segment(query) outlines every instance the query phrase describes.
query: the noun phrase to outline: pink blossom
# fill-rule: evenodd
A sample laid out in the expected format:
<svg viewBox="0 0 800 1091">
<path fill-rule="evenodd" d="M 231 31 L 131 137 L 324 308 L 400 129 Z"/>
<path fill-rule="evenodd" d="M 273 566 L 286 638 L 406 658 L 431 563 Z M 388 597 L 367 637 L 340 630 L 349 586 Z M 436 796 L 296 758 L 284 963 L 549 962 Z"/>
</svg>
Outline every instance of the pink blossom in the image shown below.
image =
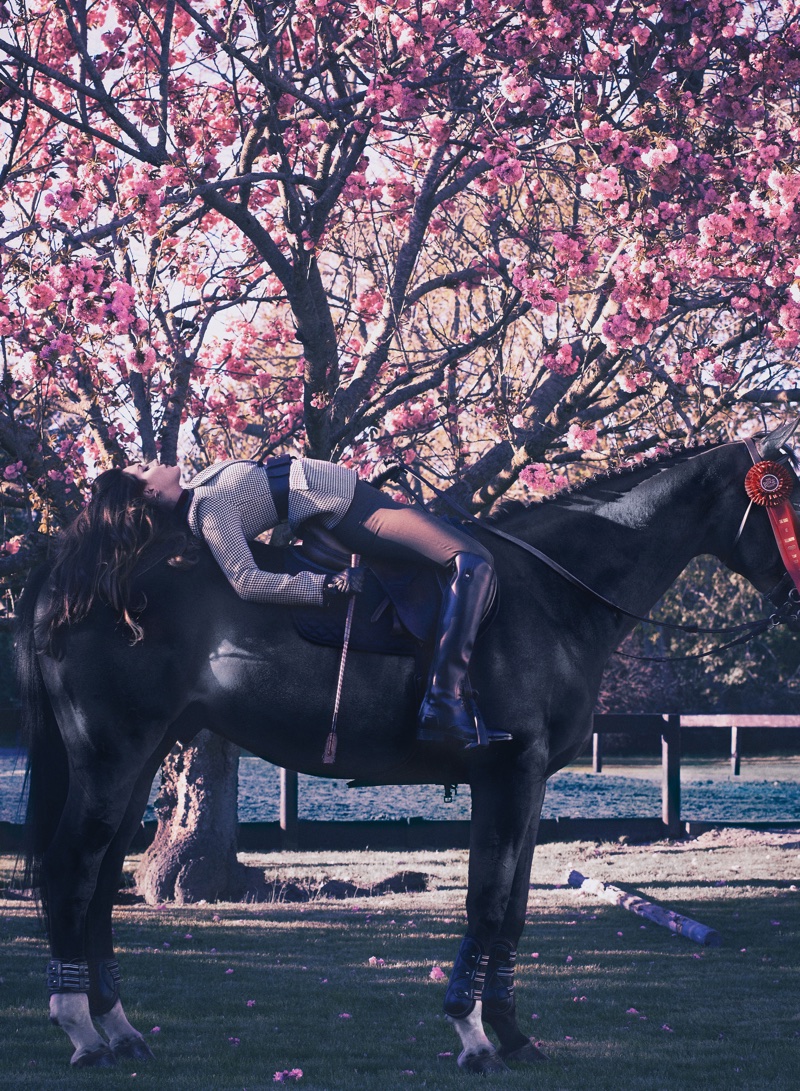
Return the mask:
<svg viewBox="0 0 800 1091">
<path fill-rule="evenodd" d="M 273 1082 L 296 1082 L 303 1078 L 303 1071 L 298 1068 L 294 1068 L 289 1070 L 276 1071 L 273 1076 Z"/>
<path fill-rule="evenodd" d="M 433 145 L 439 147 L 447 143 L 451 132 L 450 127 L 445 121 L 440 118 L 435 118 L 428 124 L 428 129 Z"/>
<path fill-rule="evenodd" d="M 24 539 L 23 535 L 17 535 L 10 538 L 4 542 L 0 543 L 0 552 L 1 552 L 7 555 L 14 555 L 18 553 L 22 545 Z"/>
<path fill-rule="evenodd" d="M 553 491 L 561 485 L 564 481 L 563 477 L 554 479 L 550 477 L 547 466 L 541 463 L 531 463 L 520 472 L 520 479 L 535 491 L 548 493 Z"/>
<path fill-rule="evenodd" d="M 441 968 L 436 964 L 431 970 L 429 976 L 434 981 L 439 982 L 447 980 L 447 976 Z"/>
<path fill-rule="evenodd" d="M 722 386 L 729 386 L 736 382 L 739 376 L 738 371 L 731 366 L 722 363 L 714 364 L 713 371 L 714 379 Z"/>
<path fill-rule="evenodd" d="M 461 27 L 455 32 L 455 37 L 459 47 L 463 49 L 471 56 L 479 56 L 485 52 L 485 45 L 474 31 L 467 27 Z"/>
<path fill-rule="evenodd" d="M 567 444 L 570 449 L 574 450 L 585 451 L 590 450 L 597 444 L 598 433 L 596 428 L 591 428 L 583 429 L 577 424 L 573 424 L 569 429 L 567 435 Z"/>
<path fill-rule="evenodd" d="M 620 181 L 619 171 L 614 167 L 604 167 L 598 172 L 591 172 L 587 174 L 585 183 L 581 186 L 581 196 L 589 199 L 603 202 L 616 200 L 622 196 L 624 191 Z"/>
</svg>

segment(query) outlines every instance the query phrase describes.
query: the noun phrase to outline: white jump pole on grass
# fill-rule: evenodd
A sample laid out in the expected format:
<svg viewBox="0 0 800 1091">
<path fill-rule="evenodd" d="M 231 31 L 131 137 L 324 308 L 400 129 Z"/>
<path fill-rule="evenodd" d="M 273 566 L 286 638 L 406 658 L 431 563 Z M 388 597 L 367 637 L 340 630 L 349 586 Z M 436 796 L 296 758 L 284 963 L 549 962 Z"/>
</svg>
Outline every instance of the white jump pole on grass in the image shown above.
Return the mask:
<svg viewBox="0 0 800 1091">
<path fill-rule="evenodd" d="M 722 939 L 718 932 L 692 919 L 645 900 L 614 885 L 586 877 L 576 870 L 571 870 L 567 880 L 569 886 L 591 893 L 605 902 L 622 907 L 658 925 L 703 945 L 717 947 L 722 945 Z"/>
</svg>

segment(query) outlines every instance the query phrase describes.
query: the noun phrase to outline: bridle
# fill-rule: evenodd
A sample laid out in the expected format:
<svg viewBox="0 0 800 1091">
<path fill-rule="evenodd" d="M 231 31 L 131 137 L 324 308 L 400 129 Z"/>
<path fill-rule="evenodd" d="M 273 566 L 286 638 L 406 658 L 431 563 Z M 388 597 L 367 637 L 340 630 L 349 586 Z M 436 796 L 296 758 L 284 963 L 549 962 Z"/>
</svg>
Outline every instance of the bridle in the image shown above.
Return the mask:
<svg viewBox="0 0 800 1091">
<path fill-rule="evenodd" d="M 749 503 L 731 548 L 731 553 L 742 536 L 753 505 L 766 507 L 780 553 L 786 567 L 784 575 L 766 596 L 777 608 L 768 619 L 733 626 L 711 627 L 680 623 L 639 615 L 609 599 L 536 547 L 488 523 L 481 521 L 423 477 L 417 469 L 407 465 L 401 467 L 403 473 L 409 473 L 428 488 L 462 518 L 490 534 L 510 542 L 533 556 L 574 586 L 586 592 L 612 610 L 637 622 L 693 634 L 736 635 L 734 639 L 700 653 L 681 656 L 660 657 L 639 656 L 618 652 L 625 657 L 655 661 L 700 658 L 748 641 L 777 625 L 786 624 L 794 631 L 800 629 L 800 528 L 789 498 L 797 480 L 785 465 L 793 458 L 789 452 L 778 462 L 762 459 L 753 440 L 745 439 L 745 444 L 753 462 L 745 480 Z M 425 507 L 401 474 L 397 483 L 416 504 Z"/>
</svg>

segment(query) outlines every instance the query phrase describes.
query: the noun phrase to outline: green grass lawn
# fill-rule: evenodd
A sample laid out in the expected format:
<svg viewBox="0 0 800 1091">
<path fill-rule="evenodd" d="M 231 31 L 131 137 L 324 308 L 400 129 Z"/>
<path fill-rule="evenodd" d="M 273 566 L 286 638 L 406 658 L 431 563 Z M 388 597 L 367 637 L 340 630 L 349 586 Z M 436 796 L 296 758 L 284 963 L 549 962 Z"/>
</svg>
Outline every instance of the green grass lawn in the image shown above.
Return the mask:
<svg viewBox="0 0 800 1091">
<path fill-rule="evenodd" d="M 275 1086 L 274 1073 L 299 1067 L 304 1073 L 297 1086 L 313 1091 L 462 1087 L 473 1079 L 456 1068 L 457 1038 L 440 1013 L 444 986 L 429 977 L 435 965 L 448 971 L 463 931 L 465 853 L 274 854 L 257 858 L 272 877 L 290 878 L 311 887 L 328 876 L 368 883 L 406 867 L 428 873 L 431 888 L 425 894 L 288 904 L 119 908 L 115 923 L 128 1017 L 145 1034 L 158 1059 L 150 1065 L 121 1064 L 115 1071 L 70 1071 L 68 1038 L 47 1023 L 43 982 L 46 948 L 30 901 L 0 901 L 0 921 L 4 950 L 1 1001 L 4 1085 L 15 1089 L 129 1087 L 194 1091 L 255 1091 Z M 520 1023 L 550 1056 L 550 1063 L 488 1079 L 511 1089 L 649 1091 L 795 1088 L 800 1082 L 800 904 L 797 893 L 800 853 L 798 835 L 762 835 L 750 844 L 739 833 L 731 840 L 702 838 L 685 846 L 553 845 L 537 849 L 528 926 L 521 945 L 517 991 Z M 601 879 L 625 882 L 721 931 L 724 946 L 708 950 L 576 891 L 556 886 L 571 865 Z"/>
</svg>

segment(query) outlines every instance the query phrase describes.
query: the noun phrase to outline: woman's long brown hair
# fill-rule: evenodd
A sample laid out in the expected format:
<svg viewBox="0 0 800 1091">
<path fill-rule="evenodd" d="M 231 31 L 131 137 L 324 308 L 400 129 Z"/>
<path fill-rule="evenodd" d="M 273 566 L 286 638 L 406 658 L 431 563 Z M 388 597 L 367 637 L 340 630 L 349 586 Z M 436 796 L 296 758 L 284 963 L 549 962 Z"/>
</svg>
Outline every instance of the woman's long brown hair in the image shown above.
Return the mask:
<svg viewBox="0 0 800 1091">
<path fill-rule="evenodd" d="M 182 553 L 191 539 L 187 529 L 180 527 L 172 513 L 161 510 L 145 500 L 143 482 L 119 469 L 111 469 L 100 474 L 92 483 L 92 498 L 85 508 L 61 535 L 51 575 L 50 607 L 44 620 L 50 641 L 60 627 L 82 621 L 98 600 L 110 606 L 130 632 L 134 644 L 142 639 L 144 632 L 136 617 L 145 606 L 145 598 L 135 604 L 131 602 L 131 585 L 132 577 L 146 550 L 160 543 L 168 543 L 174 555 Z"/>
</svg>

